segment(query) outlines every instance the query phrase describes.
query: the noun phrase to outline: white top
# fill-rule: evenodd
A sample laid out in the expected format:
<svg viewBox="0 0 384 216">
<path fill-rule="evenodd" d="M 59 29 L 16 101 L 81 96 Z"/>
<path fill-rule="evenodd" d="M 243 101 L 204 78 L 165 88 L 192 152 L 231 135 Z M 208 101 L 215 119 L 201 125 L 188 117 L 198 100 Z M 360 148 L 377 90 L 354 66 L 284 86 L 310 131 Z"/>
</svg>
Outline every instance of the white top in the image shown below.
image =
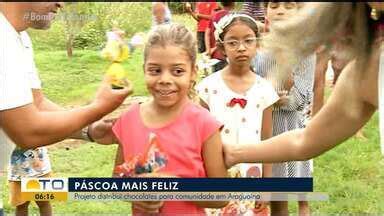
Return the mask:
<svg viewBox="0 0 384 216">
<path fill-rule="evenodd" d="M 116 32 L 112 31 L 108 31 L 107 33 L 106 31 L 107 40 L 110 41 L 120 41 L 121 38 L 120 37 Z"/>
<path fill-rule="evenodd" d="M 261 134 L 263 110 L 275 103 L 279 98 L 271 83 L 263 78 L 257 75 L 254 85 L 243 95 L 237 93 L 233 91 L 228 87 L 223 79 L 222 70 L 221 70 L 210 75 L 204 79 L 197 85 L 196 89 L 200 97 L 209 107 L 210 111 L 218 120 L 224 124 L 221 134 L 223 141 L 230 144 L 239 144 L 258 143 L 261 139 Z M 248 100 L 246 106 L 243 108 L 238 104 L 232 107 L 226 105 L 234 98 L 239 98 Z M 245 172 L 247 171 L 241 168 L 241 175 L 246 177 Z M 256 165 L 260 167 L 260 172 L 262 171 L 260 163 Z M 244 164 L 240 166 L 244 168 Z"/>
<path fill-rule="evenodd" d="M 378 87 L 379 95 L 378 93 L 379 109 L 379 122 L 380 134 L 381 152 L 383 156 L 384 154 L 384 52 L 382 51 L 380 55 L 379 72 Z"/>
<path fill-rule="evenodd" d="M 18 33 L 8 21 L 1 12 L 0 14 L 0 92 L 0 110 L 12 109 L 32 103 L 33 99 L 31 88 L 41 88 L 41 84 L 38 77 L 33 57 L 31 42 L 26 32 Z M 3 171 L 9 159 L 11 152 L 14 148 L 14 143 L 10 140 L 2 129 L 0 124 L 0 146 L 1 152 L 0 159 L 0 171 Z"/>
</svg>

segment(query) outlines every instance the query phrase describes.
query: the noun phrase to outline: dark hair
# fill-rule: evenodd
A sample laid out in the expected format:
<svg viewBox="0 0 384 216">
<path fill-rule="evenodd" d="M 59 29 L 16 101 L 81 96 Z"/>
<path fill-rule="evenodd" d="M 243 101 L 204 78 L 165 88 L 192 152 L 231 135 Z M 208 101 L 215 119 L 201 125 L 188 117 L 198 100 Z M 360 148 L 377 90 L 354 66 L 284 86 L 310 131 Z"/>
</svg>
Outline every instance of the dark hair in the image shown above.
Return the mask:
<svg viewBox="0 0 384 216">
<path fill-rule="evenodd" d="M 224 39 L 225 34 L 228 32 L 229 28 L 236 24 L 240 22 L 245 24 L 250 28 L 252 29 L 256 36 L 257 37 L 259 37 L 258 27 L 256 23 L 252 20 L 249 18 L 243 16 L 239 16 L 239 17 L 234 18 L 229 25 L 228 25 L 224 28 L 222 33 L 219 36 L 219 37 L 222 42 Z M 233 13 L 231 14 L 235 14 L 237 13 Z"/>
<path fill-rule="evenodd" d="M 220 2 L 223 7 L 230 7 L 234 5 L 236 3 L 233 1 L 224 0 L 220 1 Z"/>
<path fill-rule="evenodd" d="M 259 33 L 257 24 L 251 19 L 247 17 L 243 16 L 239 16 L 239 17 L 234 18 L 229 25 L 228 25 L 224 28 L 222 33 L 219 36 L 220 40 L 217 40 L 216 41 L 216 47 L 218 47 L 222 52 L 224 49 L 223 44 L 219 41 L 221 40 L 222 42 L 224 39 L 224 37 L 228 31 L 230 27 L 240 22 L 246 24 L 248 27 L 252 29 L 255 34 L 256 37 L 259 38 Z M 236 13 L 229 13 L 232 14 L 238 14 Z"/>
</svg>

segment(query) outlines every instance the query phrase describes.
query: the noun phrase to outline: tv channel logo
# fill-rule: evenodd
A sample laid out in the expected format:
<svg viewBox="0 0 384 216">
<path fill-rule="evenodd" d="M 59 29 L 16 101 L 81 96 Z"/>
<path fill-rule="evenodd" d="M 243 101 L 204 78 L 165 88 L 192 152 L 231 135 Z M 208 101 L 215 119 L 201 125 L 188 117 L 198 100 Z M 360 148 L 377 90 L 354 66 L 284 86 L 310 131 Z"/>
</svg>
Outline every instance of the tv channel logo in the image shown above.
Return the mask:
<svg viewBox="0 0 384 216">
<path fill-rule="evenodd" d="M 68 192 L 68 179 L 66 178 L 22 178 L 21 183 L 21 191 L 24 192 Z"/>
</svg>

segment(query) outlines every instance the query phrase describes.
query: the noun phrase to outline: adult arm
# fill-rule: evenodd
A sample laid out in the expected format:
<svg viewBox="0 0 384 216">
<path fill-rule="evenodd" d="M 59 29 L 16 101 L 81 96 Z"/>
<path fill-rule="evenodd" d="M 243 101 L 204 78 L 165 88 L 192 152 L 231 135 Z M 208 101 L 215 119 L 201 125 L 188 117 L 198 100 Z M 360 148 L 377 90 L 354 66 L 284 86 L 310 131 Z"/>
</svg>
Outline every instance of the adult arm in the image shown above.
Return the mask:
<svg viewBox="0 0 384 216">
<path fill-rule="evenodd" d="M 41 111 L 64 111 L 65 109 L 57 104 L 53 102 L 44 95 L 42 90 L 40 89 L 32 89 L 33 99 L 33 103 L 38 110 Z M 83 139 L 82 133 L 81 130 L 78 130 L 67 138 L 79 139 Z"/>
<path fill-rule="evenodd" d="M 62 140 L 68 137 L 87 125 L 99 119 L 113 110 L 118 107 L 132 90 L 131 88 L 127 88 L 120 90 L 112 90 L 108 79 L 105 79 L 99 89 L 95 99 L 91 104 L 78 108 L 67 111 L 62 110 L 58 111 L 40 111 L 34 104 L 30 104 L 10 109 L 0 111 L 0 124 L 8 136 L 21 148 L 28 149 L 49 145 Z M 46 101 L 36 102 L 39 103 L 46 103 Z M 47 106 L 55 106 L 51 104 Z"/>
<path fill-rule="evenodd" d="M 204 39 L 206 50 L 207 55 L 210 57 L 211 57 L 211 53 L 210 38 L 211 25 L 208 25 L 210 26 L 206 28 L 204 35 L 205 39 Z"/>
<path fill-rule="evenodd" d="M 340 77 L 340 79 L 336 85 L 334 91 L 325 105 L 313 119 L 309 123 L 305 129 L 298 129 L 283 133 L 270 139 L 263 141 L 259 145 L 231 146 L 226 144 L 226 163 L 228 167 L 241 162 L 273 162 L 292 161 L 307 160 L 317 156 L 333 148 L 355 134 L 360 128 L 366 124 L 376 110 L 376 106 L 364 100 L 359 92 L 362 87 L 361 82 L 362 78 L 358 76 L 361 72 L 356 71 L 355 60 L 347 65 Z"/>
<path fill-rule="evenodd" d="M 202 19 L 210 20 L 212 16 L 210 15 L 203 14 L 197 13 L 196 14 L 196 15 L 199 20 Z"/>
<path fill-rule="evenodd" d="M 205 19 L 210 20 L 211 18 L 211 14 L 208 15 L 199 13 L 196 7 L 196 10 L 193 12 L 191 9 L 187 10 L 196 21 L 200 21 L 200 19 Z"/>
<path fill-rule="evenodd" d="M 92 123 L 88 125 L 86 129 L 87 129 L 90 137 L 96 142 L 100 144 L 114 144 L 118 142 L 112 131 L 112 126 L 116 119 L 102 119 Z M 33 102 L 39 111 L 64 111 L 65 109 L 52 101 L 46 97 L 41 89 L 32 89 L 33 97 L 34 98 Z M 89 139 L 84 137 L 81 129 L 70 135 L 68 138 L 75 139 L 80 139 L 84 140 L 89 141 Z"/>
</svg>

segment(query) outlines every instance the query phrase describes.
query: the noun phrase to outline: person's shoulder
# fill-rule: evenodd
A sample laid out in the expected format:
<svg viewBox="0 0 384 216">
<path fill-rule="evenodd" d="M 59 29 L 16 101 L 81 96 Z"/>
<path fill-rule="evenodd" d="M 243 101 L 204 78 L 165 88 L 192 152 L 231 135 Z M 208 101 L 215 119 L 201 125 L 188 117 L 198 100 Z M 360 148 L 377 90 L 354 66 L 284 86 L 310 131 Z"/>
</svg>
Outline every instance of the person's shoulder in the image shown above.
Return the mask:
<svg viewBox="0 0 384 216">
<path fill-rule="evenodd" d="M 194 128 L 203 128 L 208 125 L 212 123 L 217 121 L 215 117 L 205 108 L 198 104 L 191 102 L 188 106 L 188 108 L 184 114 L 185 115 L 183 119 L 189 125 Z"/>
<path fill-rule="evenodd" d="M 272 85 L 271 81 L 266 78 L 260 76 L 256 74 L 256 80 L 257 80 L 261 83 L 259 84 L 265 85 L 272 86 Z"/>
<path fill-rule="evenodd" d="M 216 118 L 216 117 L 206 109 L 198 104 L 192 103 L 192 101 L 189 105 L 187 112 L 185 112 L 185 124 L 183 125 L 188 125 L 189 128 L 200 134 L 202 141 L 205 141 L 209 135 L 212 135 L 214 131 L 218 130 L 221 125 L 222 127 L 222 125 Z"/>
<path fill-rule="evenodd" d="M 122 112 L 119 118 L 120 119 L 130 119 L 135 116 L 138 116 L 139 114 L 140 102 L 135 102 L 133 103 L 126 109 Z"/>
<path fill-rule="evenodd" d="M 215 1 L 211 1 L 213 2 L 210 2 L 210 4 L 213 8 L 214 9 L 219 8 L 219 4 Z"/>
<path fill-rule="evenodd" d="M 20 37 L 22 42 L 24 46 L 24 47 L 28 48 L 32 48 L 32 41 L 28 33 L 26 32 L 28 31 L 24 31 L 20 32 Z"/>
<path fill-rule="evenodd" d="M 212 18 L 212 21 L 217 22 L 223 17 L 229 13 L 229 11 L 222 9 L 221 10 L 215 11 Z"/>
<path fill-rule="evenodd" d="M 31 42 L 30 36 L 29 35 L 27 31 L 22 31 L 21 33 L 20 31 L 20 36 L 23 42 Z"/>
<path fill-rule="evenodd" d="M 213 73 L 212 73 L 200 81 L 205 82 L 217 82 L 220 78 L 221 70 Z"/>
<path fill-rule="evenodd" d="M 273 88 L 273 86 L 270 80 L 267 79 L 257 74 L 255 74 L 256 77 L 255 82 L 256 80 L 255 84 L 260 85 L 260 86 L 266 88 L 264 87 L 269 88 Z"/>
<path fill-rule="evenodd" d="M 19 38 L 20 36 L 6 20 L 5 18 L 1 18 L 2 14 L 0 12 L 0 29 L 1 33 L 0 48 L 2 51 L 1 50 L 0 54 L 2 58 L 6 57 L 11 53 L 17 53 L 12 50 L 20 45 Z M 7 55 L 3 54 L 7 53 Z"/>
<path fill-rule="evenodd" d="M 216 72 L 211 74 L 199 81 L 199 83 L 197 85 L 197 89 L 213 87 L 211 86 L 217 86 L 220 78 L 219 71 Z"/>
<path fill-rule="evenodd" d="M 187 117 L 188 121 L 196 122 L 204 119 L 208 116 L 210 116 L 210 112 L 206 109 L 198 104 L 194 103 L 191 100 L 187 105 L 185 114 Z"/>
<path fill-rule="evenodd" d="M 2 37 L 4 37 L 8 39 L 10 39 L 6 37 L 13 37 L 17 35 L 18 34 L 14 28 L 5 16 L 1 13 L 0 14 L 0 29 Z M 10 40 L 4 40 L 4 39 L 0 41 L 6 41 L 8 42 Z"/>
</svg>

